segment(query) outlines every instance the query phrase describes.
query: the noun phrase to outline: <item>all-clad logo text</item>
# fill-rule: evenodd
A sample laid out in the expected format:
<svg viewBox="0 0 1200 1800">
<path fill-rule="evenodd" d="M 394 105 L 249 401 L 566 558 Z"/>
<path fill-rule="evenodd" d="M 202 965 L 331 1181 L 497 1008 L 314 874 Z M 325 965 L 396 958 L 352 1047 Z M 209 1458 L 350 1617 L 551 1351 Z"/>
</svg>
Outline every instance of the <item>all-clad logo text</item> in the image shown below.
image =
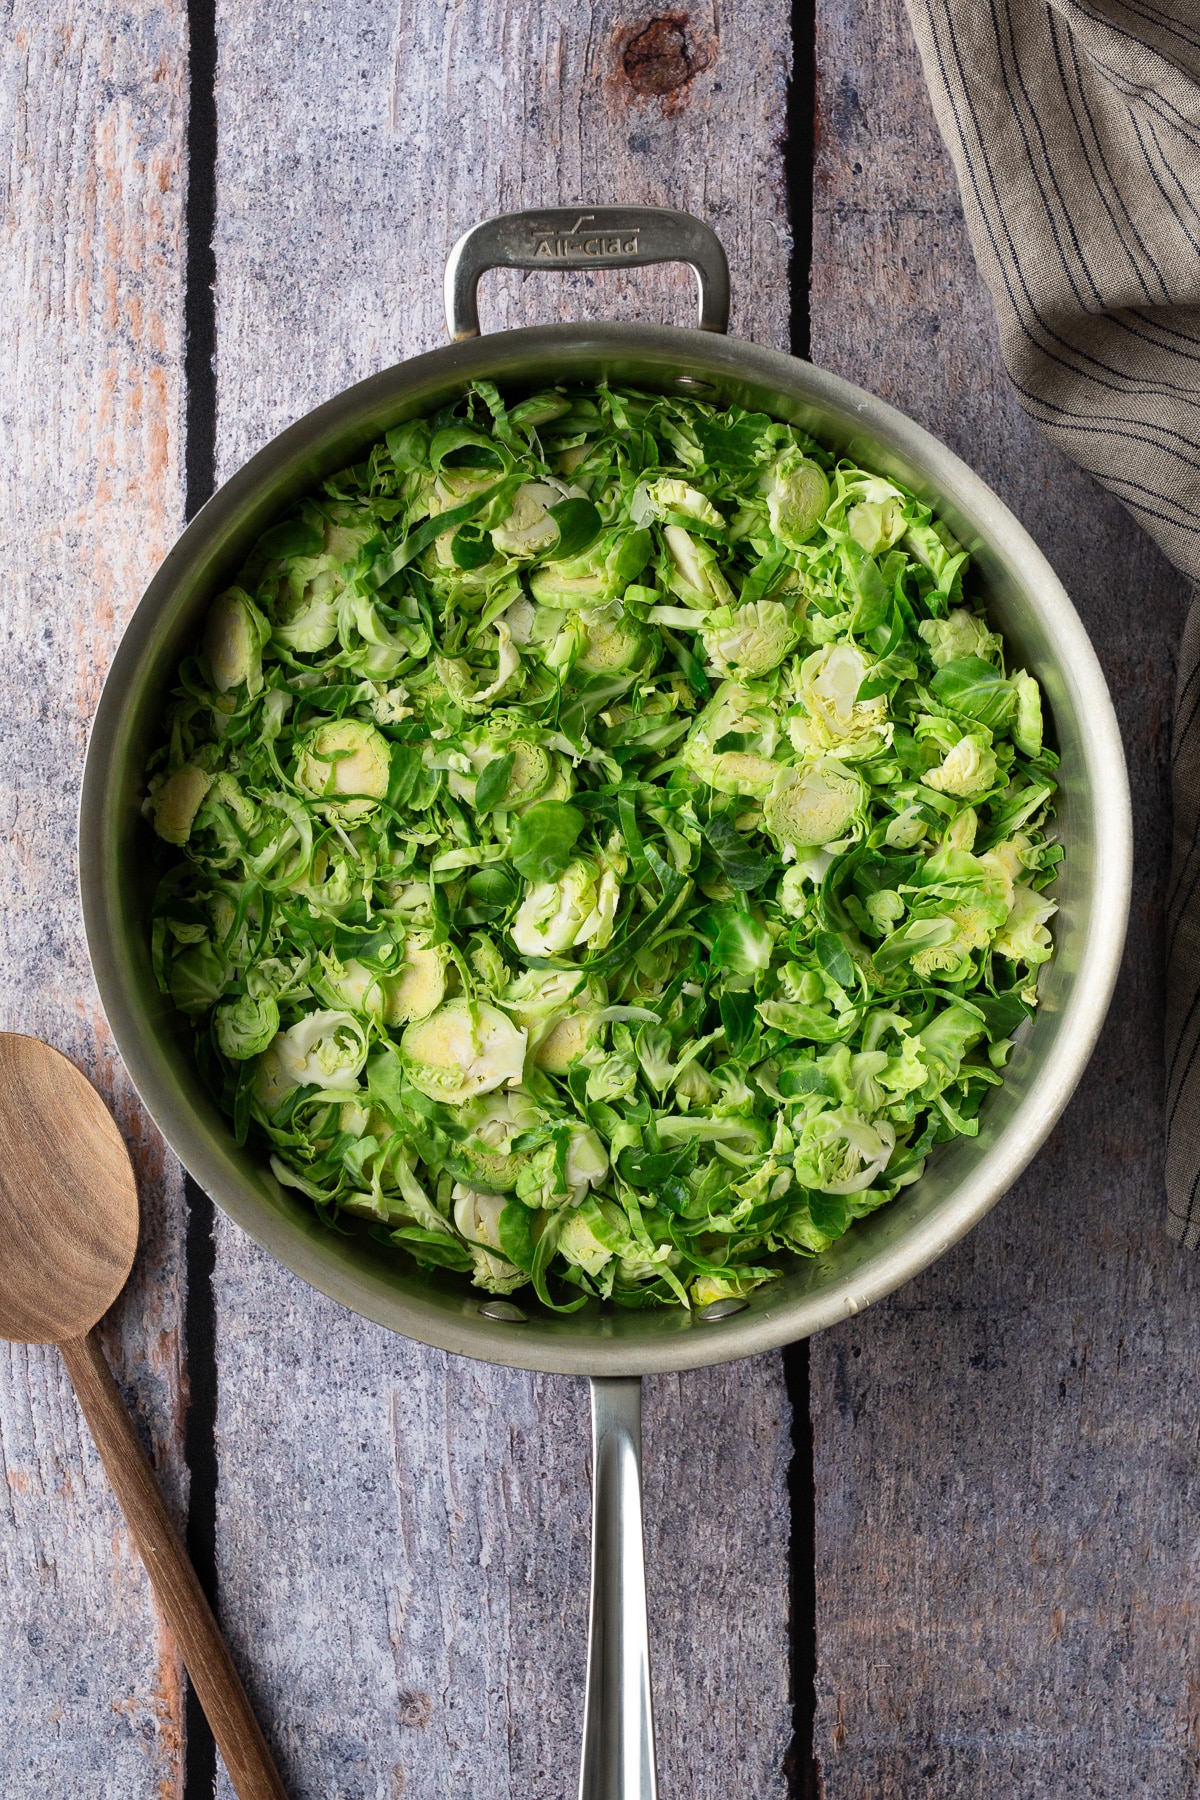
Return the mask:
<svg viewBox="0 0 1200 1800">
<path fill-rule="evenodd" d="M 535 257 L 547 260 L 566 260 L 578 257 L 599 258 L 614 256 L 636 256 L 638 252 L 638 232 L 620 229 L 589 232 L 586 228 L 594 223 L 596 215 L 581 215 L 569 233 L 545 232 L 535 227 L 536 246 Z"/>
</svg>

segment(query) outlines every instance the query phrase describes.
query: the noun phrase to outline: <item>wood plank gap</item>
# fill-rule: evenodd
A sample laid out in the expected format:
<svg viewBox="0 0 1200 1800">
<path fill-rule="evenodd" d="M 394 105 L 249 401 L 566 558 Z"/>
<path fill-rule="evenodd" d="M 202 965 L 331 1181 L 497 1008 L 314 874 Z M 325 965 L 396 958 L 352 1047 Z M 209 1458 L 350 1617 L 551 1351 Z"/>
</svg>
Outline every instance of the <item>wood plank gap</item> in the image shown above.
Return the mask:
<svg viewBox="0 0 1200 1800">
<path fill-rule="evenodd" d="M 185 329 L 185 500 L 187 516 L 190 520 L 216 489 L 216 359 L 215 254 L 217 125 L 216 77 L 217 43 L 215 0 L 188 0 L 189 61 L 187 137 L 187 189 L 185 206 L 186 260 L 184 307 Z"/>
<path fill-rule="evenodd" d="M 785 1765 L 790 1800 L 818 1800 L 819 1780 L 815 1749 L 817 1648 L 816 1643 L 816 1561 L 814 1451 L 810 1398 L 810 1360 L 807 1340 L 787 1347 L 783 1355 L 784 1378 L 791 1409 L 792 1455 L 787 1476 L 790 1513 L 789 1568 L 789 1632 L 792 1738 Z M 789 267 L 789 343 L 792 354 L 807 358 L 810 350 L 810 289 L 813 242 L 813 195 L 816 113 L 816 0 L 793 0 L 791 11 L 791 75 L 787 90 L 786 136 L 783 148 L 783 174 L 792 243 Z"/>
<path fill-rule="evenodd" d="M 821 1800 L 815 1746 L 817 1650 L 816 1639 L 816 1555 L 814 1453 L 810 1400 L 810 1359 L 807 1339 L 787 1346 L 783 1353 L 784 1378 L 791 1411 L 792 1455 L 788 1471 L 790 1517 L 789 1574 L 792 1740 L 785 1763 L 789 1800 Z"/>
<path fill-rule="evenodd" d="M 1175 651 L 1187 603 L 1182 584 L 1119 507 L 1047 443 L 1022 411 L 1002 366 L 991 299 L 978 274 L 902 0 L 820 0 L 811 332 L 816 361 L 902 410 L 961 455 L 1013 510 L 1066 580 L 1107 673 L 1128 756 L 1139 850 L 1125 967 L 1095 1057 L 1070 1106 L 1031 1168 L 971 1235 L 904 1289 L 814 1339 L 810 1351 L 819 1539 L 817 1749 L 828 1799 L 1185 1800 L 1200 1792 L 1196 1731 L 1197 1649 L 1195 1346 L 1200 1330 L 1200 1268 L 1167 1246 L 1161 1227 L 1161 974 L 1156 949 L 1167 825 L 1166 755 Z"/>
<path fill-rule="evenodd" d="M 793 0 L 791 11 L 792 66 L 787 93 L 786 136 L 783 146 L 783 171 L 792 244 L 789 268 L 790 304 L 790 348 L 793 355 L 809 358 L 811 336 L 810 291 L 813 238 L 813 189 L 816 118 L 816 0 Z"/>
<path fill-rule="evenodd" d="M 186 1242 L 187 1289 L 185 1339 L 188 1398 L 183 1450 L 190 1477 L 186 1545 L 201 1584 L 219 1621 L 216 1539 L 216 1509 L 218 1474 L 216 1443 L 218 1377 L 213 1279 L 215 1265 L 214 1210 L 212 1201 L 190 1176 L 184 1178 L 188 1215 Z M 183 1800 L 212 1800 L 216 1783 L 217 1751 L 211 1730 L 190 1680 L 186 1692 L 184 1782 Z"/>
<path fill-rule="evenodd" d="M 184 443 L 185 509 L 189 521 L 214 492 L 216 484 L 216 373 L 215 250 L 217 122 L 216 83 L 217 51 L 215 0 L 188 0 L 188 111 L 186 131 L 187 185 L 185 204 L 186 255 L 184 293 L 185 352 Z M 219 1619 L 216 1542 L 218 1368 L 216 1349 L 214 1208 L 207 1195 L 189 1175 L 185 1183 L 188 1218 L 185 1254 L 187 1277 L 185 1347 L 188 1393 L 184 1454 L 190 1476 L 187 1545 L 204 1591 Z M 209 1725 L 190 1681 L 186 1693 L 183 1800 L 212 1800 L 217 1778 L 217 1750 Z"/>
<path fill-rule="evenodd" d="M 382 9 L 372 0 L 313 0 L 298 31 L 288 5 L 221 0 L 218 16 L 218 472 L 232 472 L 265 440 L 351 381 L 443 341 L 437 263 L 461 230 L 494 211 L 602 199 L 688 207 L 721 230 L 734 272 L 735 332 L 784 350 L 790 343 L 783 139 L 791 0 L 661 14 L 659 66 L 632 79 L 625 57 L 649 20 L 612 0 L 583 10 L 484 0 Z M 576 1384 L 470 1364 L 395 1338 L 304 1287 L 217 1214 L 219 1553 L 225 1629 L 248 1666 L 293 1793 L 381 1800 L 561 1800 L 576 1762 L 584 1667 L 587 1563 L 586 1403 Z M 786 1394 L 780 1357 L 772 1355 L 647 1383 L 646 1514 L 663 1795 L 787 1800 L 782 1766 L 790 1738 Z M 664 268 L 595 279 L 496 273 L 482 296 L 488 328 L 570 318 L 690 319 L 694 302 L 685 272 Z"/>
</svg>

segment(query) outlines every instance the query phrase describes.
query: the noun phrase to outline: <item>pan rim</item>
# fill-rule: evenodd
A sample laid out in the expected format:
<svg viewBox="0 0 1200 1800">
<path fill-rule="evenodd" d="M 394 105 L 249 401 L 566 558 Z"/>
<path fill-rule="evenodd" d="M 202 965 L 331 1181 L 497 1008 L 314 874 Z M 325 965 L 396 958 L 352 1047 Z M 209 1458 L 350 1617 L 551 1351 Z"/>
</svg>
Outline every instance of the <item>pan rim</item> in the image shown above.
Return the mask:
<svg viewBox="0 0 1200 1800">
<path fill-rule="evenodd" d="M 448 346 L 400 362 L 341 392 L 276 435 L 224 483 L 184 530 L 145 590 L 113 659 L 92 726 L 80 795 L 79 874 L 86 938 L 104 1010 L 134 1086 L 161 1133 L 200 1185 L 255 1242 L 309 1284 L 364 1316 L 432 1347 L 504 1365 L 555 1373 L 620 1375 L 681 1370 L 766 1352 L 852 1316 L 920 1273 L 970 1230 L 1009 1189 L 1046 1139 L 1084 1071 L 1107 1012 L 1124 944 L 1132 871 L 1132 829 L 1126 764 L 1108 687 L 1082 621 L 1047 559 L 1007 507 L 967 464 L 915 421 L 844 379 L 791 356 L 737 339 L 671 326 L 555 324 L 524 327 Z M 533 353 L 578 362 L 644 355 L 670 362 L 678 371 L 750 386 L 776 386 L 862 422 L 925 472 L 931 491 L 954 503 L 1005 556 L 1054 642 L 1056 657 L 1082 721 L 1089 807 L 1096 813 L 1103 795 L 1104 853 L 1093 865 L 1089 922 L 1069 996 L 1058 1021 L 1053 1069 L 1022 1101 L 995 1143 L 937 1208 L 866 1265 L 817 1293 L 772 1302 L 770 1283 L 746 1311 L 713 1326 L 694 1318 L 640 1342 L 635 1336 L 571 1338 L 568 1323 L 536 1317 L 518 1328 L 482 1318 L 476 1296 L 458 1312 L 400 1291 L 381 1272 L 378 1283 L 322 1257 L 318 1242 L 236 1180 L 162 1075 L 128 993 L 118 958 L 107 832 L 113 809 L 114 753 L 131 686 L 153 642 L 156 625 L 193 566 L 242 533 L 255 496 L 286 467 L 312 461 L 314 447 L 353 425 L 365 444 L 373 413 L 393 409 L 390 423 L 427 405 L 405 406 L 401 396 L 439 384 L 451 389 L 483 376 L 505 383 Z"/>
</svg>

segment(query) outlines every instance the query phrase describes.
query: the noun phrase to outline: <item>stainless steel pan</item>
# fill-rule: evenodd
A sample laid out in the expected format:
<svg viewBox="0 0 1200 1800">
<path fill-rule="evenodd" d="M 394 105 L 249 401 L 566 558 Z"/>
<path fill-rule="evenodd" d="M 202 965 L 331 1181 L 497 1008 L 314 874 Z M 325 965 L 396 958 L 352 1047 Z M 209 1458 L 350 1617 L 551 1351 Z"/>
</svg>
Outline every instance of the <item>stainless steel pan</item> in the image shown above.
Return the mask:
<svg viewBox="0 0 1200 1800">
<path fill-rule="evenodd" d="M 600 208 L 513 214 L 475 228 L 452 251 L 445 278 L 451 346 L 407 361 L 351 388 L 283 432 L 232 478 L 188 527 L 147 590 L 113 662 L 90 740 L 81 802 L 80 869 L 86 928 L 98 985 L 120 1051 L 145 1104 L 186 1167 L 232 1218 L 295 1273 L 362 1314 L 428 1345 L 501 1364 L 593 1377 L 594 1469 L 593 1585 L 581 1800 L 651 1800 L 655 1785 L 640 1508 L 640 1376 L 765 1352 L 854 1314 L 931 1263 L 982 1217 L 1018 1176 L 1050 1131 L 1085 1067 L 1108 1006 L 1125 932 L 1131 871 L 1130 802 L 1121 745 L 1105 681 L 1078 615 L 1047 562 L 1004 504 L 954 455 L 913 422 L 855 386 L 799 360 L 726 337 L 729 275 L 719 240 L 696 219 L 660 209 Z M 378 1246 L 327 1232 L 308 1205 L 277 1185 L 253 1149 L 240 1150 L 195 1075 L 187 1027 L 156 987 L 150 966 L 148 917 L 154 882 L 139 806 L 144 768 L 178 663 L 194 644 L 206 606 L 277 512 L 404 419 L 436 409 L 480 376 L 511 392 L 597 377 L 737 403 L 795 423 L 911 487 L 936 506 L 968 548 L 993 620 L 1044 686 L 1062 761 L 1058 824 L 1066 854 L 1057 886 L 1056 957 L 1042 972 L 1040 1008 L 983 1112 L 980 1135 L 942 1147 L 923 1179 L 821 1256 L 799 1263 L 734 1310 L 611 1312 L 594 1303 L 573 1315 L 549 1317 L 484 1299 L 457 1279 L 383 1261 Z M 608 268 L 684 260 L 698 276 L 700 328 L 556 324 L 479 337 L 474 292 L 486 267 Z"/>
</svg>

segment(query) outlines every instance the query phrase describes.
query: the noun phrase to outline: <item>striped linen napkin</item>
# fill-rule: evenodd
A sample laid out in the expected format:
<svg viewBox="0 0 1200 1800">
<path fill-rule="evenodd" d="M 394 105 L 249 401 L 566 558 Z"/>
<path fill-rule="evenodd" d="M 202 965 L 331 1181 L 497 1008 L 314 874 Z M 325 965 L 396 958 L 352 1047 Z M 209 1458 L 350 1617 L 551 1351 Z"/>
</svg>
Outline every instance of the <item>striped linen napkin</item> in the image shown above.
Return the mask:
<svg viewBox="0 0 1200 1800">
<path fill-rule="evenodd" d="M 906 0 L 940 127 L 955 163 L 975 255 L 996 303 L 1004 359 L 1024 407 L 1049 437 L 1117 496 L 1182 571 L 1200 582 L 1200 0 Z M 1173 744 L 1174 854 L 1169 898 L 1166 1066 L 1168 1231 L 1188 1248 L 1200 1248 L 1200 601 L 1190 608 L 1180 659 Z"/>
</svg>

